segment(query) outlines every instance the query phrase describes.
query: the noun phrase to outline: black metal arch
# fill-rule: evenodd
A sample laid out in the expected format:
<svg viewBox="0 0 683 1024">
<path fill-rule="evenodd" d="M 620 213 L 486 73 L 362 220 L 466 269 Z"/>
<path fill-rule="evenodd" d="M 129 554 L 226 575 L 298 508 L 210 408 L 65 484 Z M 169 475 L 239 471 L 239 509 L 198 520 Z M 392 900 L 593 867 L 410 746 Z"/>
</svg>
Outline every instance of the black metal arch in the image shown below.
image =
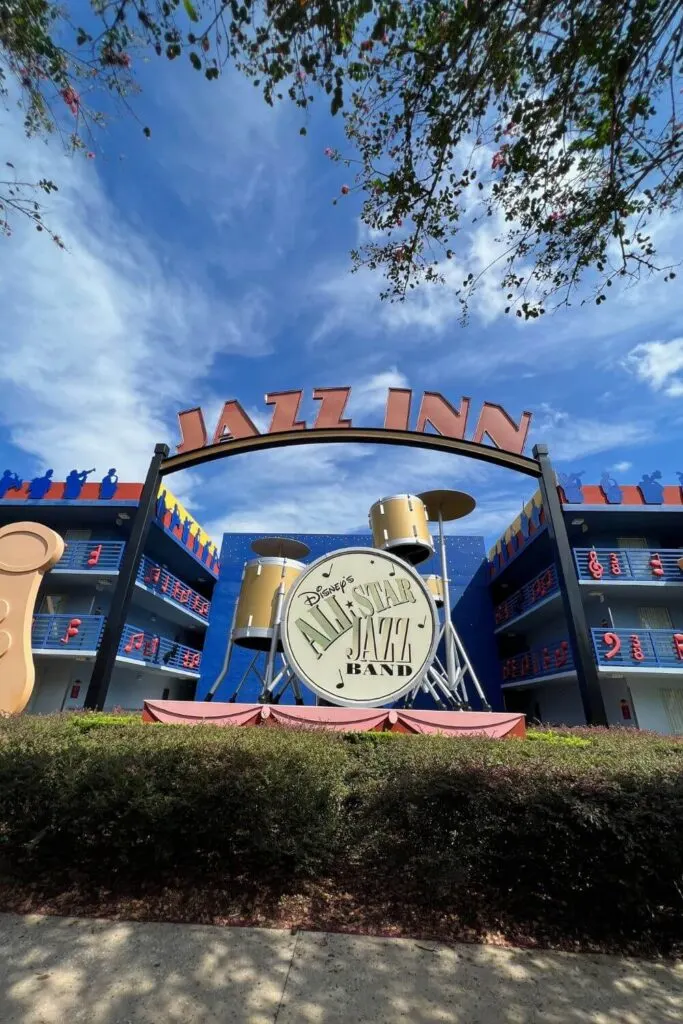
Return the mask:
<svg viewBox="0 0 683 1024">
<path fill-rule="evenodd" d="M 455 454 L 501 466 L 538 479 L 541 475 L 541 466 L 537 459 L 503 450 L 487 445 L 439 435 L 391 429 L 354 427 L 344 428 L 335 427 L 260 434 L 244 438 L 233 438 L 165 458 L 160 464 L 160 475 L 164 476 L 219 459 L 247 452 L 252 452 L 293 445 L 324 443 L 356 443 L 398 445 Z"/>
</svg>

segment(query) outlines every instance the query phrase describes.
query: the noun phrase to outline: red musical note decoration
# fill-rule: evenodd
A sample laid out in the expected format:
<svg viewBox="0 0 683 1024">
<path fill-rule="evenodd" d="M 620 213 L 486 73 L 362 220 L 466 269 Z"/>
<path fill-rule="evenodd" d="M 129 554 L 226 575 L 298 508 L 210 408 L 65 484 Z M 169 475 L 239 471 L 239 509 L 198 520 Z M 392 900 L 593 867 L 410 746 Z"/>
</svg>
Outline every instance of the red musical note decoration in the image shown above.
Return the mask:
<svg viewBox="0 0 683 1024">
<path fill-rule="evenodd" d="M 634 661 L 643 662 L 646 657 L 642 649 L 642 646 L 640 638 L 637 633 L 630 636 L 631 656 Z"/>
<path fill-rule="evenodd" d="M 593 549 L 589 554 L 588 565 L 588 570 L 594 580 L 598 580 L 602 578 L 604 571 L 604 569 L 599 560 L 597 552 Z"/>
<path fill-rule="evenodd" d="M 171 593 L 171 597 L 178 602 L 184 604 L 188 602 L 190 596 L 191 588 L 183 586 L 179 580 L 175 580 Z"/>
<path fill-rule="evenodd" d="M 563 641 L 554 653 L 556 667 L 562 667 L 568 662 L 569 646 L 567 641 Z"/>
<path fill-rule="evenodd" d="M 144 576 L 144 583 L 153 585 L 158 583 L 161 575 L 161 567 L 152 565 L 154 566 L 149 566 Z"/>
<path fill-rule="evenodd" d="M 143 631 L 136 633 L 132 633 L 124 647 L 124 653 L 130 653 L 134 650 L 142 650 L 145 639 L 145 635 Z"/>
<path fill-rule="evenodd" d="M 621 640 L 618 635 L 612 632 L 608 632 L 603 635 L 602 640 L 610 649 L 604 654 L 605 660 L 610 660 L 615 657 L 621 651 Z"/>
<path fill-rule="evenodd" d="M 683 660 L 683 633 L 673 633 L 673 639 L 674 649 L 677 656 L 679 660 Z"/>
<path fill-rule="evenodd" d="M 157 654 L 159 647 L 159 637 L 149 637 L 145 636 L 143 651 L 143 657 L 148 658 L 152 658 Z"/>
<path fill-rule="evenodd" d="M 618 554 L 612 551 L 609 556 L 610 566 L 610 575 L 617 576 L 622 574 L 621 566 Z"/>
<path fill-rule="evenodd" d="M 60 638 L 60 642 L 66 645 L 71 639 L 79 634 L 79 628 L 83 621 L 79 618 L 71 618 L 68 624 L 64 636 Z"/>
<path fill-rule="evenodd" d="M 86 563 L 88 567 L 93 567 L 97 565 L 100 559 L 102 551 L 102 545 L 101 543 L 94 547 L 90 552 Z"/>
<path fill-rule="evenodd" d="M 659 577 L 664 576 L 664 570 L 660 555 L 654 552 L 649 561 L 649 564 L 652 570 L 653 575 Z"/>
<path fill-rule="evenodd" d="M 200 659 L 200 652 L 194 652 L 189 650 L 183 651 L 182 662 L 183 668 L 194 669 L 199 667 Z"/>
<path fill-rule="evenodd" d="M 190 607 L 199 615 L 206 616 L 209 610 L 209 601 L 201 597 L 198 593 L 193 593 L 190 603 Z"/>
</svg>

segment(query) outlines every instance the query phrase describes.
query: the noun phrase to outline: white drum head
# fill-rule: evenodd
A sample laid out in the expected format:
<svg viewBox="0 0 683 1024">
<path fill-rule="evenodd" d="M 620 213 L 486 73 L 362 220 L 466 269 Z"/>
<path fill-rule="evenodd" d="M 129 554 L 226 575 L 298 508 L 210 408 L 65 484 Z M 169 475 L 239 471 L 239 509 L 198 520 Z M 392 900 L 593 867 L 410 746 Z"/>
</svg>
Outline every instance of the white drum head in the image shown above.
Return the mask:
<svg viewBox="0 0 683 1024">
<path fill-rule="evenodd" d="M 342 706 L 376 707 L 393 702 L 418 685 L 434 659 L 438 639 L 439 621 L 434 601 L 422 578 L 403 560 L 387 552 L 371 548 L 347 548 L 325 555 L 310 565 L 289 589 L 283 613 L 282 638 L 287 661 L 300 680 L 323 699 Z"/>
</svg>

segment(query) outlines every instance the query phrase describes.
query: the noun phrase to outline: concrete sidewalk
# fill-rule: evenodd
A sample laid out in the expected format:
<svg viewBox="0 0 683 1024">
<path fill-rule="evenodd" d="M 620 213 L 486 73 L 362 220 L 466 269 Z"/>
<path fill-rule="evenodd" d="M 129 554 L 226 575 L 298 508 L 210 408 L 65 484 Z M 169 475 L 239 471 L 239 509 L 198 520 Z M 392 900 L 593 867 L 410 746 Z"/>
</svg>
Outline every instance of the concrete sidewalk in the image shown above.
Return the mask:
<svg viewBox="0 0 683 1024">
<path fill-rule="evenodd" d="M 122 923 L 85 919 L 0 915 L 0 1024 L 131 1024 L 237 1022 L 244 1024 L 347 1024 L 390 1024 L 404 1020 L 416 1024 L 652 1024 L 683 1020 L 683 963 L 656 963 L 611 957 L 538 952 L 469 945 L 446 946 L 433 942 L 308 933 L 161 924 Z"/>
</svg>

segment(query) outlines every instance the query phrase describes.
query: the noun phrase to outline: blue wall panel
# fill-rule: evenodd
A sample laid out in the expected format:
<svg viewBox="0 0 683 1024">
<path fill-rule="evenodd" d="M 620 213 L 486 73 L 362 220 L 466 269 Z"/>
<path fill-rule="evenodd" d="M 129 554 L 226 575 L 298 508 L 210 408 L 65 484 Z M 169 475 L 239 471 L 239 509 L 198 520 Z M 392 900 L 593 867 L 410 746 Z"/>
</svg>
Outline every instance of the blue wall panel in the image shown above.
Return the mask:
<svg viewBox="0 0 683 1024">
<path fill-rule="evenodd" d="M 448 536 L 446 545 L 454 613 L 453 618 L 494 710 L 501 707 L 499 669 L 493 633 L 493 611 L 488 588 L 483 537 L 464 537 Z M 222 669 L 234 607 L 238 596 L 244 563 L 256 557 L 251 550 L 251 542 L 264 534 L 224 534 L 220 557 L 221 571 L 213 593 L 209 627 L 204 648 L 201 677 L 197 687 L 196 698 L 201 701 Z M 372 547 L 370 534 L 290 534 L 286 536 L 306 543 L 312 551 L 305 561 L 310 562 L 327 553 L 347 547 Z M 215 700 L 228 700 L 253 657 L 253 652 L 235 647 L 228 676 L 215 694 Z M 260 687 L 255 676 L 240 690 L 239 702 L 256 702 Z M 438 555 L 418 566 L 420 574 L 440 573 Z M 415 707 L 433 707 L 432 700 L 423 695 Z M 305 703 L 314 703 L 314 695 L 304 688 Z M 294 700 L 289 690 L 282 703 L 290 703 Z"/>
</svg>

